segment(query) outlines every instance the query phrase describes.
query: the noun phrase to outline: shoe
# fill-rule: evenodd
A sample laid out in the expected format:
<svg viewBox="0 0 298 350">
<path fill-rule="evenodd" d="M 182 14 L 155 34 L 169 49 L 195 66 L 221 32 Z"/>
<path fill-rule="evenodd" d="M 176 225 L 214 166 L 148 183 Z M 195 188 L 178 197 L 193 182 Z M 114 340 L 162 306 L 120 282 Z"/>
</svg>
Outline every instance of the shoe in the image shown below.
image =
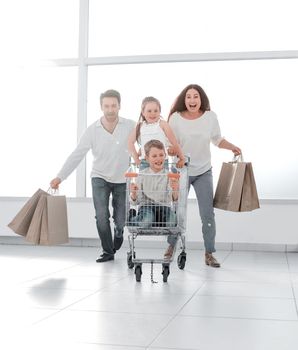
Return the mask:
<svg viewBox="0 0 298 350">
<path fill-rule="evenodd" d="M 110 255 L 110 254 L 103 253 L 97 260 L 96 258 L 96 262 L 99 263 L 109 261 L 114 260 L 114 255 Z"/>
<path fill-rule="evenodd" d="M 133 209 L 129 209 L 128 216 L 128 222 L 131 222 L 132 218 L 136 216 L 137 215 L 136 210 L 132 208 Z"/>
<path fill-rule="evenodd" d="M 213 253 L 205 253 L 205 264 L 208 266 L 218 268 L 220 267 L 220 264 L 212 254 Z"/>
<path fill-rule="evenodd" d="M 115 236 L 114 239 L 114 252 L 115 252 L 121 248 L 122 244 L 124 239 L 123 240 L 123 235 L 119 237 Z"/>
<path fill-rule="evenodd" d="M 174 251 L 174 247 L 170 245 L 169 245 L 167 249 L 164 254 L 164 259 L 168 260 L 172 258 Z"/>
</svg>

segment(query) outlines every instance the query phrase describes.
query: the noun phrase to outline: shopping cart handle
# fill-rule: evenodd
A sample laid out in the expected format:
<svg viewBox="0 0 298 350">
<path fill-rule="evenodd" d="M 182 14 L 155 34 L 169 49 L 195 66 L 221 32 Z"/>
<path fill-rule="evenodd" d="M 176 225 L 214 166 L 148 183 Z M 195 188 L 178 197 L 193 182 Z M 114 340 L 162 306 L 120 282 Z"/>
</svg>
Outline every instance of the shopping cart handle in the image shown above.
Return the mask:
<svg viewBox="0 0 298 350">
<path fill-rule="evenodd" d="M 167 174 L 168 178 L 177 179 L 181 178 L 180 177 L 180 174 L 178 173 L 169 173 Z"/>
<path fill-rule="evenodd" d="M 134 172 L 127 172 L 126 174 L 125 172 L 125 177 L 129 178 L 133 178 L 138 176 L 138 173 Z"/>
</svg>

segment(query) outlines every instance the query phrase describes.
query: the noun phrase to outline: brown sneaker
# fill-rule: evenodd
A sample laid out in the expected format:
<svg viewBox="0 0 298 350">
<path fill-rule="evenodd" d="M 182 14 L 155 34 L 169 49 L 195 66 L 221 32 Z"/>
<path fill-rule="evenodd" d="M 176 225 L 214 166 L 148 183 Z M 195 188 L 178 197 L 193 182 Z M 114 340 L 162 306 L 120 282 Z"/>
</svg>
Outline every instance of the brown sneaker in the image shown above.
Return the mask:
<svg viewBox="0 0 298 350">
<path fill-rule="evenodd" d="M 168 260 L 172 258 L 174 251 L 174 247 L 170 245 L 169 245 L 167 249 L 164 254 L 164 259 Z"/>
<path fill-rule="evenodd" d="M 205 264 L 212 267 L 219 268 L 220 266 L 220 264 L 212 254 L 213 253 L 205 253 Z"/>
</svg>

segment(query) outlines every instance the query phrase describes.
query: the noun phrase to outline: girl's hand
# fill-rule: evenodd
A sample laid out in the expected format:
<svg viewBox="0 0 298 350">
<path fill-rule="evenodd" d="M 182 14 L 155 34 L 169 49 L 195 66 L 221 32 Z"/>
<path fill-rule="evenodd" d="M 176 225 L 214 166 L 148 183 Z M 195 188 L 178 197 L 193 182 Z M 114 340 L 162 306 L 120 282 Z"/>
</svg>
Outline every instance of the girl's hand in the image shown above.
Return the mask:
<svg viewBox="0 0 298 350">
<path fill-rule="evenodd" d="M 181 159 L 176 163 L 176 167 L 178 168 L 182 168 L 183 167 L 185 163 L 185 159 Z"/>
<path fill-rule="evenodd" d="M 133 157 L 134 162 L 138 167 L 140 165 L 141 161 L 139 158 L 135 157 Z"/>
<path fill-rule="evenodd" d="M 58 177 L 54 178 L 50 183 L 50 186 L 51 188 L 56 190 L 58 189 L 61 182 L 62 182 L 60 178 Z"/>
<path fill-rule="evenodd" d="M 167 150 L 169 156 L 176 156 L 177 154 L 177 152 L 174 146 L 169 146 Z"/>
</svg>

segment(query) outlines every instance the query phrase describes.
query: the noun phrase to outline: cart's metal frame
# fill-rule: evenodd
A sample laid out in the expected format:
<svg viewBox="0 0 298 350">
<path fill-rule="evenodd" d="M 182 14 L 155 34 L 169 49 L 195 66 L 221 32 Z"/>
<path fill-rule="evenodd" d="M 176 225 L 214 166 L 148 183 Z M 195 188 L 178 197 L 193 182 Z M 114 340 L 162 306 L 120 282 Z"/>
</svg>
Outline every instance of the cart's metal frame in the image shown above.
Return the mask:
<svg viewBox="0 0 298 350">
<path fill-rule="evenodd" d="M 177 237 L 176 249 L 179 240 L 181 253 L 178 254 L 177 262 L 179 269 L 184 269 L 186 261 L 185 240 L 187 206 L 188 188 L 188 170 L 187 165 L 180 169 L 176 168 L 173 163 L 169 163 L 169 171 L 163 176 L 172 177 L 170 176 L 179 177 L 179 182 L 178 199 L 175 201 L 171 200 L 170 207 L 176 216 L 176 220 L 175 224 L 162 222 L 162 223 L 153 222 L 145 227 L 137 222 L 132 222 L 130 215 L 130 210 L 133 209 L 137 215 L 141 205 L 138 203 L 136 204 L 132 202 L 130 186 L 137 181 L 138 177 L 145 176 L 155 176 L 140 173 L 138 168 L 133 164 L 130 165 L 126 175 L 127 181 L 126 192 L 126 225 L 129 232 L 128 238 L 129 244 L 129 250 L 127 253 L 127 263 L 129 268 L 134 269 L 136 278 L 136 281 L 140 282 L 142 274 L 142 264 L 147 263 L 151 263 L 151 282 L 155 282 L 153 278 L 153 264 L 162 264 L 162 269 L 163 281 L 166 282 L 170 273 L 170 265 L 174 258 L 175 254 L 175 250 L 171 258 L 141 258 L 137 256 L 135 241 L 138 236 L 166 236 L 173 235 Z M 154 202 L 154 206 L 159 205 Z"/>
</svg>

